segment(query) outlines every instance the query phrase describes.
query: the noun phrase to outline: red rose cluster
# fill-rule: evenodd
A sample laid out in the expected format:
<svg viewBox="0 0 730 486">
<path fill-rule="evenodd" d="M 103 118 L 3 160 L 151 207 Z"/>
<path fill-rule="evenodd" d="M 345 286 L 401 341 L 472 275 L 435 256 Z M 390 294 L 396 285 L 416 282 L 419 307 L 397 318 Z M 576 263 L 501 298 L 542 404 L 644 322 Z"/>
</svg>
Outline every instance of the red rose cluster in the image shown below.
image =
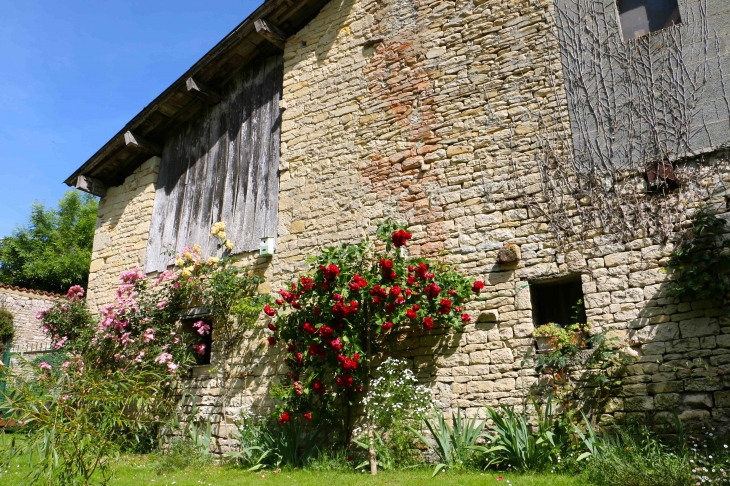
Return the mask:
<svg viewBox="0 0 730 486">
<path fill-rule="evenodd" d="M 391 236 L 391 240 L 395 247 L 399 248 L 405 245 L 407 241 L 412 238 L 412 234 L 402 229 L 401 229 L 394 232 Z"/>
<path fill-rule="evenodd" d="M 421 325 L 426 331 L 443 324 L 458 326 L 472 321 L 462 308 L 470 290 L 477 294 L 486 286 L 480 281 L 469 283 L 453 272 L 452 268 L 420 261 L 407 260 L 399 252 L 379 255 L 368 261 L 369 251 L 355 254 L 333 249 L 321 263 L 311 277 L 302 277 L 290 284 L 288 289 L 280 289 L 276 303 L 280 310 L 285 309 L 294 312 L 280 312 L 270 306 L 264 307 L 264 313 L 277 320 L 267 325 L 273 334 L 268 341 L 273 346 L 279 339 L 288 345 L 285 361 L 290 370 L 286 383 L 287 410 L 278 419 L 283 425 L 292 419 L 292 413 L 302 413 L 306 420 L 311 419 L 311 399 L 330 401 L 339 394 L 361 392 L 368 368 L 360 365 L 363 347 L 362 332 L 377 323 L 380 333 L 387 333 L 404 324 Z M 389 236 L 395 248 L 402 248 L 412 237 L 412 233 L 399 229 Z M 309 376 L 311 381 L 300 380 L 299 376 Z M 307 393 L 307 385 L 313 393 Z"/>
</svg>

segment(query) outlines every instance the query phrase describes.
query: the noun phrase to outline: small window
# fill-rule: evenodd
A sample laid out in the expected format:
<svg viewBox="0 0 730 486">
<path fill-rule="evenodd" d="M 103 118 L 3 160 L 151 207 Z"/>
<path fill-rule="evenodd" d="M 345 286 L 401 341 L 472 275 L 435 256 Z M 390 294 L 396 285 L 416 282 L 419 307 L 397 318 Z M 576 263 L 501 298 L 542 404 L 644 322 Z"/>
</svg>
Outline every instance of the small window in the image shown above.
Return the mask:
<svg viewBox="0 0 730 486">
<path fill-rule="evenodd" d="M 635 39 L 644 35 L 681 23 L 677 0 L 618 0 L 619 17 L 624 41 L 627 40 Z"/>
<path fill-rule="evenodd" d="M 203 319 L 185 319 L 182 323 L 182 332 L 186 335 L 187 341 L 192 347 L 192 352 L 196 361 L 196 365 L 207 365 L 211 364 L 211 354 L 213 327 L 212 320 L 208 318 Z M 205 332 L 202 334 L 198 331 L 202 327 Z M 198 322 L 202 322 L 204 326 L 197 325 Z M 205 326 L 208 326 L 206 330 Z"/>
<path fill-rule="evenodd" d="M 579 275 L 571 277 L 542 282 L 531 283 L 530 288 L 533 310 L 533 317 L 536 327 L 544 324 L 555 323 L 563 326 L 571 324 L 587 322 L 583 300 L 582 284 Z"/>
</svg>

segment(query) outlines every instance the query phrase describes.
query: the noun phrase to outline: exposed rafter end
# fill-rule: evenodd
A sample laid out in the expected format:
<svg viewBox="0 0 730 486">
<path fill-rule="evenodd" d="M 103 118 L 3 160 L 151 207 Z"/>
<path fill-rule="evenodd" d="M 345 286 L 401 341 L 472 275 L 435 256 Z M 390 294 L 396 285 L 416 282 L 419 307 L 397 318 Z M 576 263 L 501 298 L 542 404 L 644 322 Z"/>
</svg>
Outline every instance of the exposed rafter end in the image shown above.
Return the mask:
<svg viewBox="0 0 730 486">
<path fill-rule="evenodd" d="M 187 92 L 192 95 L 202 100 L 211 106 L 218 104 L 220 101 L 220 94 L 203 83 L 189 76 L 186 81 Z"/>
<path fill-rule="evenodd" d="M 140 136 L 130 131 L 126 131 L 124 135 L 126 145 L 134 148 L 151 155 L 162 156 L 162 147 L 154 142 L 151 142 Z"/>
<path fill-rule="evenodd" d="M 106 196 L 107 186 L 101 182 L 93 178 L 82 175 L 77 176 L 76 186 L 75 187 L 79 190 L 86 192 L 95 196 L 102 197 Z"/>
<path fill-rule="evenodd" d="M 278 48 L 283 51 L 287 37 L 280 29 L 263 18 L 260 18 L 255 21 L 255 28 L 257 33 L 269 42 Z"/>
</svg>

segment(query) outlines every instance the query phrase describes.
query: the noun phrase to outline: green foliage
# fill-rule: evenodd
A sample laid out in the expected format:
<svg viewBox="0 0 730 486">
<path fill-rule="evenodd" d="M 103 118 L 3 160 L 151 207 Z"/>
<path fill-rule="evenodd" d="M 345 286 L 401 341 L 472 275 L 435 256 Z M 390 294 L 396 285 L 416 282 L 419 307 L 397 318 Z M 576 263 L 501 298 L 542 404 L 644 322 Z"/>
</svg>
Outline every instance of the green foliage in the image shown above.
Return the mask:
<svg viewBox="0 0 730 486">
<path fill-rule="evenodd" d="M 585 473 L 590 482 L 598 486 L 658 486 L 673 485 L 680 486 L 694 484 L 688 462 L 682 455 L 674 452 L 668 447 L 660 443 L 646 427 L 638 430 L 620 430 L 616 436 L 606 436 L 596 448 L 597 453 L 588 460 Z"/>
<path fill-rule="evenodd" d="M 211 447 L 212 441 L 212 430 L 210 420 L 206 420 L 197 423 L 194 419 L 197 414 L 197 407 L 193 404 L 191 408 L 189 420 L 181 422 L 176 412 L 171 419 L 171 430 L 167 431 L 175 435 L 167 438 L 167 443 L 163 450 L 160 460 L 155 463 L 155 470 L 160 474 L 189 467 L 199 467 L 212 463 Z M 183 397 L 179 408 L 186 407 L 187 397 Z"/>
<path fill-rule="evenodd" d="M 485 421 L 481 421 L 476 417 L 468 419 L 464 413 L 464 417 L 458 409 L 456 415 L 452 414 L 453 427 L 446 422 L 442 414 L 438 413 L 435 423 L 426 419 L 425 424 L 434 440 L 435 444 L 431 443 L 426 437 L 419 432 L 414 430 L 423 443 L 435 452 L 439 461 L 434 468 L 433 475 L 446 468 L 462 468 L 466 467 L 474 454 L 475 447 L 484 429 Z"/>
<path fill-rule="evenodd" d="M 39 375 L 39 381 L 28 377 L 29 371 L 6 372 L 5 378 L 9 382 L 8 391 L 3 401 L 3 408 L 23 426 L 21 430 L 26 439 L 22 444 L 9 447 L 4 452 L 4 463 L 18 456 L 24 456 L 31 468 L 24 480 L 24 484 L 69 485 L 89 485 L 92 478 L 106 485 L 112 477 L 115 463 L 119 456 L 121 438 L 126 432 L 140 429 L 158 421 L 160 410 L 170 407 L 158 385 L 163 377 L 150 370 L 138 370 L 134 372 L 99 372 L 87 367 L 78 359 L 67 367 L 68 372 L 57 376 Z"/>
<path fill-rule="evenodd" d="M 574 406 L 577 401 L 588 399 L 599 400 L 607 395 L 610 390 L 621 385 L 621 377 L 625 371 L 626 365 L 631 362 L 631 357 L 622 351 L 617 338 L 607 338 L 607 331 L 602 331 L 592 335 L 588 333 L 589 324 L 574 324 L 562 327 L 551 324 L 538 327 L 535 332 L 535 336 L 551 336 L 550 344 L 552 348 L 546 353 L 537 355 L 534 360 L 534 366 L 541 378 L 536 389 L 547 389 L 550 396 L 557 399 L 570 420 L 575 412 Z"/>
<path fill-rule="evenodd" d="M 14 315 L 9 311 L 5 309 L 0 309 L 0 343 L 6 343 L 10 341 L 14 336 L 14 324 L 13 326 Z"/>
<path fill-rule="evenodd" d="M 714 215 L 709 206 L 704 206 L 698 211 L 691 231 L 681 245 L 673 253 L 667 264 L 678 272 L 672 290 L 678 298 L 685 300 L 709 300 L 718 303 L 727 302 L 730 298 L 730 240 L 727 236 L 727 221 Z"/>
<path fill-rule="evenodd" d="M 63 351 L 57 350 L 44 353 L 38 355 L 29 362 L 32 369 L 37 369 L 40 364 L 44 362 L 51 366 L 53 370 L 59 371 L 63 369 L 62 367 L 63 363 L 69 361 L 69 356 Z"/>
<path fill-rule="evenodd" d="M 74 190 L 66 191 L 56 208 L 49 208 L 40 203 L 33 204 L 29 220 L 25 226 L 17 228 L 12 235 L 0 240 L 0 282 L 5 284 L 46 291 L 62 293 L 73 284 L 87 285 L 97 212 L 98 202 L 93 196 Z"/>
<path fill-rule="evenodd" d="M 554 420 L 552 413 L 551 401 L 549 399 L 544 411 L 537 410 L 537 428 L 532 430 L 528 424 L 529 417 L 527 413 L 517 413 L 513 407 L 504 407 L 501 412 L 487 406 L 487 413 L 493 424 L 489 441 L 489 446 L 480 446 L 473 448 L 486 454 L 488 462 L 487 466 L 496 465 L 502 468 L 510 467 L 522 471 L 541 471 L 546 469 L 557 461 L 557 456 L 564 443 L 563 435 L 557 432 L 558 427 Z"/>
<path fill-rule="evenodd" d="M 238 451 L 227 452 L 226 456 L 232 459 L 239 465 L 253 471 L 269 467 L 276 469 L 284 466 L 297 467 L 303 467 L 309 464 L 317 455 L 321 442 L 320 429 L 310 426 L 296 419 L 284 424 L 269 423 L 262 418 L 248 415 L 243 420 L 237 424 L 240 447 Z"/>
</svg>

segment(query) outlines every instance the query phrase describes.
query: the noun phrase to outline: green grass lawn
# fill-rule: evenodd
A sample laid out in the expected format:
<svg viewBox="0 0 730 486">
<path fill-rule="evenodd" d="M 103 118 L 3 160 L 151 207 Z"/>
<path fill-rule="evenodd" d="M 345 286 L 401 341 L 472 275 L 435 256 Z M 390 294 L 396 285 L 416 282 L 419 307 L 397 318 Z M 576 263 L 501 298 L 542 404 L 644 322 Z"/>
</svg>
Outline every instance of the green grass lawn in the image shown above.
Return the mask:
<svg viewBox="0 0 730 486">
<path fill-rule="evenodd" d="M 445 472 L 431 479 L 431 470 L 417 470 L 382 473 L 375 477 L 357 472 L 323 472 L 303 470 L 286 470 L 276 473 L 271 471 L 247 472 L 241 469 L 229 466 L 210 466 L 180 470 L 159 474 L 155 470 L 154 461 L 146 456 L 127 456 L 120 463 L 116 471 L 116 477 L 110 484 L 116 486 L 154 485 L 159 486 L 198 486 L 202 485 L 215 486 L 239 485 L 326 486 L 373 485 L 408 486 L 423 485 L 472 485 L 557 486 L 578 486 L 586 484 L 581 478 L 546 474 L 490 473 L 469 473 Z M 14 461 L 0 477 L 0 484 L 9 486 L 20 484 L 22 477 L 28 472 L 27 465 Z"/>
<path fill-rule="evenodd" d="M 117 471 L 117 478 L 110 484 L 117 485 L 163 485 L 190 486 L 208 485 L 212 486 L 239 485 L 334 486 L 347 486 L 356 484 L 373 485 L 411 486 L 420 485 L 505 485 L 509 484 L 517 486 L 577 486 L 585 483 L 578 478 L 552 475 L 524 475 L 513 473 L 496 474 L 492 473 L 443 473 L 432 479 L 430 470 L 421 470 L 394 472 L 385 472 L 375 477 L 363 473 L 322 472 L 293 470 L 276 473 L 269 471 L 251 473 L 225 466 L 212 466 L 196 469 L 188 469 L 159 475 L 144 464 L 125 463 Z"/>
</svg>

